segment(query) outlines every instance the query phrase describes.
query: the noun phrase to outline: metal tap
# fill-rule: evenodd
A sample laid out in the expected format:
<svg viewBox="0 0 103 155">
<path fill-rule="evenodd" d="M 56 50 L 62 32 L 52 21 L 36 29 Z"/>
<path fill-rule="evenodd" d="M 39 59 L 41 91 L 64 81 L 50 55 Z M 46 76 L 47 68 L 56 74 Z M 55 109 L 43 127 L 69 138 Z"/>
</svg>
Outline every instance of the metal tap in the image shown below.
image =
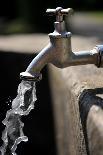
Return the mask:
<svg viewBox="0 0 103 155">
<path fill-rule="evenodd" d="M 27 68 L 25 72 L 20 73 L 20 76 L 22 79 L 29 80 L 37 81 L 41 79 L 41 77 L 42 77 L 40 72 L 45 65 L 49 63 L 51 63 L 57 67 L 59 68 L 63 68 L 71 66 L 82 65 L 90 64 L 94 64 L 98 67 L 102 67 L 103 65 L 103 45 L 99 45 L 93 48 L 92 50 L 88 51 L 83 51 L 73 52 L 71 46 L 71 32 L 68 32 L 66 31 L 65 22 L 63 18 L 64 15 L 67 16 L 72 14 L 73 10 L 70 8 L 64 9 L 60 7 L 55 8 L 57 9 L 47 9 L 46 13 L 51 16 L 54 15 L 56 15 L 56 22 L 54 22 L 54 28 L 55 26 L 54 32 L 49 34 L 50 42 L 39 54 L 35 57 Z"/>
</svg>

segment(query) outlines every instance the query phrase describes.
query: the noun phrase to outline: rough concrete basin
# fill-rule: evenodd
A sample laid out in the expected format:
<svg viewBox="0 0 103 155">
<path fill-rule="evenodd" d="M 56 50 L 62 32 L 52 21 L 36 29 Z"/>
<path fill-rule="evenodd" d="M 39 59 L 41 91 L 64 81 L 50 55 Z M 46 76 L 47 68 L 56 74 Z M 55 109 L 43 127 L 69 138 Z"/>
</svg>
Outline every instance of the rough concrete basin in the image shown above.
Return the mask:
<svg viewBox="0 0 103 155">
<path fill-rule="evenodd" d="M 62 70 L 57 68 L 52 65 L 49 66 L 50 74 L 50 78 L 53 100 L 53 102 L 56 134 L 57 146 L 58 154 L 61 155 L 102 155 L 103 153 L 103 109 L 102 111 L 103 105 L 103 69 L 99 69 L 97 68 L 93 65 L 70 67 L 63 69 Z M 88 38 L 88 42 L 85 38 L 84 40 L 86 41 L 81 40 L 81 47 L 80 44 L 76 44 L 79 49 L 88 48 L 95 43 L 90 41 Z M 73 46 L 75 49 L 75 42 L 73 42 Z"/>
</svg>

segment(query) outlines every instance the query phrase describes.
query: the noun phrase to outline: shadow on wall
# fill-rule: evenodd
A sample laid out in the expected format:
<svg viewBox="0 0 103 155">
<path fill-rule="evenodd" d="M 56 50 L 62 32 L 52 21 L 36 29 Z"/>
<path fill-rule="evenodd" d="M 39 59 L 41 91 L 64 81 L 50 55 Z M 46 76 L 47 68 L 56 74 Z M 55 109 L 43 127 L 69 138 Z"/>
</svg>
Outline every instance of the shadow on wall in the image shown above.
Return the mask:
<svg viewBox="0 0 103 155">
<path fill-rule="evenodd" d="M 50 92 L 49 88 L 48 83 L 47 69 L 45 67 L 42 72 L 43 76 L 43 80 L 39 83 L 37 83 L 37 96 L 38 100 L 35 104 L 35 109 L 31 111 L 31 112 L 27 117 L 23 118 L 23 121 L 25 125 L 24 128 L 24 134 L 28 136 L 29 140 L 27 143 L 22 142 L 18 147 L 17 152 L 18 155 L 25 155 L 29 153 L 31 155 L 39 155 L 43 154 L 48 155 L 56 155 L 55 137 L 54 134 L 53 116 L 52 111 L 51 101 L 49 92 Z M 16 97 L 18 84 L 20 83 L 19 75 L 21 71 L 25 71 L 26 68 L 31 61 L 34 57 L 34 55 L 30 54 L 23 54 L 15 53 L 7 52 L 9 53 L 1 52 L 0 53 L 0 74 L 1 72 L 0 80 L 0 138 L 5 125 L 2 124 L 2 120 L 5 118 L 6 112 L 11 106 L 11 102 L 9 101 L 13 99 Z M 1 138 L 0 139 L 0 146 L 2 145 L 2 141 Z"/>
<path fill-rule="evenodd" d="M 84 134 L 86 146 L 87 151 L 87 155 L 91 154 L 89 148 L 88 134 L 87 127 L 87 121 L 88 115 L 92 107 L 95 105 L 98 107 L 101 107 L 99 108 L 103 109 L 103 98 L 99 97 L 99 96 L 103 95 L 103 88 L 97 88 L 95 89 L 90 89 L 84 90 L 79 98 L 79 107 L 81 120 Z M 102 154 L 103 152 L 102 152 L 103 150 L 100 148 L 98 149 L 100 150 L 96 150 L 95 154 L 98 154 L 97 152 L 99 151 L 99 155 L 100 154 Z M 99 147 L 101 146 L 101 139 L 98 143 L 98 140 L 96 144 L 97 146 L 94 145 L 96 149 L 98 145 Z M 94 124 L 96 123 L 95 120 L 96 121 L 94 118 Z M 99 126 L 97 126 L 97 128 L 102 128 Z M 96 131 L 95 133 L 92 134 L 96 135 Z M 99 136 L 98 134 L 97 137 Z M 93 126 L 92 128 L 94 128 Z M 95 130 L 97 130 L 96 128 Z M 96 139 L 96 136 L 95 137 Z"/>
</svg>

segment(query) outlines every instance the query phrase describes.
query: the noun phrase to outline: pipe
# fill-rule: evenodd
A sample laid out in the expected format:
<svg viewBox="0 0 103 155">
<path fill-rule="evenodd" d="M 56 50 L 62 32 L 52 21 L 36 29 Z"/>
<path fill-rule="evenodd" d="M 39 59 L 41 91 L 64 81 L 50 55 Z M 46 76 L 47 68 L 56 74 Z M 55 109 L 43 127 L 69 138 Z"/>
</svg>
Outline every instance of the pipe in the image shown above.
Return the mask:
<svg viewBox="0 0 103 155">
<path fill-rule="evenodd" d="M 71 59 L 70 66 L 83 65 L 89 64 L 93 64 L 97 65 L 98 55 L 98 51 L 95 49 L 88 51 L 84 51 L 72 52 L 71 55 Z"/>
<path fill-rule="evenodd" d="M 54 49 L 51 43 L 49 44 L 35 57 L 32 61 L 27 68 L 25 72 L 21 72 L 20 75 L 21 79 L 30 80 L 36 81 L 41 80 L 42 76 L 40 73 L 40 72 L 44 66 L 50 62 L 52 58 L 52 54 L 54 50 Z"/>
</svg>

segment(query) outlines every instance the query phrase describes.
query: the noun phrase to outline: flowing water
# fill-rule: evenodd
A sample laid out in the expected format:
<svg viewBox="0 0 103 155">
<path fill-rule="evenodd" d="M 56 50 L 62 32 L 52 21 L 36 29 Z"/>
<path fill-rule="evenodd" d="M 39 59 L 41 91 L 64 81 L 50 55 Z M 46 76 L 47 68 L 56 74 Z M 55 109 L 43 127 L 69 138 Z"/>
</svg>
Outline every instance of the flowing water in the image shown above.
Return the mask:
<svg viewBox="0 0 103 155">
<path fill-rule="evenodd" d="M 4 126 L 5 124 L 5 128 L 2 134 L 3 145 L 1 146 L 0 151 L 1 152 L 0 155 L 16 155 L 16 151 L 15 153 L 18 144 L 22 141 L 26 142 L 27 140 L 28 142 L 28 137 L 24 135 L 23 130 L 24 124 L 21 120 L 22 116 L 28 115 L 33 108 L 34 110 L 34 104 L 36 100 L 36 94 L 35 83 L 30 81 L 22 81 L 19 85 L 18 87 L 17 96 L 12 102 L 12 108 L 6 112 L 6 117 L 3 121 Z"/>
</svg>

